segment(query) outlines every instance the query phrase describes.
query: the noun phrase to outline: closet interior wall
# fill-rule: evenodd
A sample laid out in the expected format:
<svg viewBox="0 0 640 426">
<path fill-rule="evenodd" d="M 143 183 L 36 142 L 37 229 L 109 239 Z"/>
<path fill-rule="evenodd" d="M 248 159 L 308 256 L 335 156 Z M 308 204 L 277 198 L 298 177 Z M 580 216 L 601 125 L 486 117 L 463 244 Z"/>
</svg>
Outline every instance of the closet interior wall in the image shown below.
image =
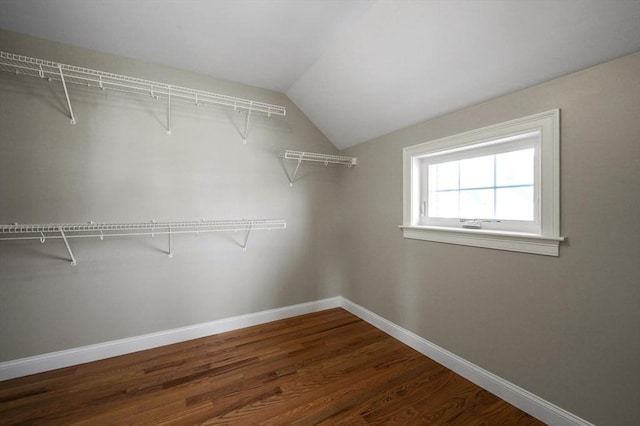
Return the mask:
<svg viewBox="0 0 640 426">
<path fill-rule="evenodd" d="M 167 235 L 112 238 L 77 238 L 70 241 L 79 264 L 72 267 L 62 240 L 0 242 L 0 362 L 181 327 L 339 295 L 339 257 L 336 253 L 337 171 L 321 164 L 304 167 L 294 188 L 290 188 L 278 154 L 286 149 L 337 154 L 337 150 L 285 95 L 201 75 L 2 31 L 0 35 L 0 50 L 54 61 L 285 106 L 286 117 L 251 115 L 247 144 L 242 144 L 245 116 L 234 111 L 176 103 L 171 110 L 172 135 L 166 133 L 166 104 L 143 97 L 72 85 L 68 87 L 77 124 L 70 125 L 65 94 L 60 83 L 0 72 L 0 223 L 121 223 L 158 221 L 262 219 L 285 219 L 287 229 L 252 233 L 245 253 L 242 249 L 245 235 L 239 232 L 173 236 L 173 258 L 167 257 Z"/>
</svg>

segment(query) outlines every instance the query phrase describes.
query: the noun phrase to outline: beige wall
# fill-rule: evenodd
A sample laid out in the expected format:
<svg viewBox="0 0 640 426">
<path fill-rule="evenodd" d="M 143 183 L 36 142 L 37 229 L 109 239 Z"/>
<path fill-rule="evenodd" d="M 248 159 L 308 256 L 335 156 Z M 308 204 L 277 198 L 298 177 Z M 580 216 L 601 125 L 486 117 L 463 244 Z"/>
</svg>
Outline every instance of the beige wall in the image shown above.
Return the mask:
<svg viewBox="0 0 640 426">
<path fill-rule="evenodd" d="M 0 362 L 9 360 L 219 319 L 339 295 L 339 282 L 334 278 L 338 265 L 336 255 L 337 169 L 305 164 L 300 171 L 300 179 L 292 189 L 277 155 L 283 148 L 332 153 L 337 150 L 309 120 L 283 94 L 217 80 L 205 76 L 39 40 L 0 31 L 0 48 L 5 51 L 287 106 L 287 117 L 252 117 L 248 145 L 244 145 L 235 126 L 243 128 L 243 116 L 223 110 L 173 104 L 172 136 L 165 133 L 166 107 L 144 98 L 69 86 L 77 124 L 70 126 L 61 84 L 0 72 L 0 223 L 119 222 L 257 218 L 287 219 L 287 230 L 253 231 L 245 254 L 238 245 L 245 235 L 226 233 L 174 236 L 174 258 L 167 258 L 167 236 L 96 240 L 74 239 L 70 241 L 79 266 L 71 267 L 62 241 L 0 242 Z"/>
<path fill-rule="evenodd" d="M 640 54 L 635 54 L 418 124 L 357 146 L 342 153 L 359 157 L 359 167 L 341 172 L 339 191 L 341 237 L 347 273 L 343 296 L 490 371 L 598 425 L 640 425 L 640 239 Z M 398 227 L 402 222 L 402 147 L 555 108 L 561 108 L 561 231 L 569 240 L 561 245 L 559 258 L 404 239 Z"/>
</svg>

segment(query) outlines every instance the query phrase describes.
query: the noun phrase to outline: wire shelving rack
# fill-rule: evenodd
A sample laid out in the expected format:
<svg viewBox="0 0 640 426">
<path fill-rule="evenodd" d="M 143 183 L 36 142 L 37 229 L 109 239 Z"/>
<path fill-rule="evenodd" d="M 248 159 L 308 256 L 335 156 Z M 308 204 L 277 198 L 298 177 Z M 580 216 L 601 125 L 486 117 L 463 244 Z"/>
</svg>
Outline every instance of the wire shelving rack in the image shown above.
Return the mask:
<svg viewBox="0 0 640 426">
<path fill-rule="evenodd" d="M 76 120 L 67 88 L 68 83 L 104 90 L 112 90 L 150 97 L 156 100 L 166 102 L 167 108 L 167 134 L 171 134 L 171 111 L 172 103 L 177 102 L 189 103 L 198 106 L 212 106 L 235 110 L 245 114 L 245 122 L 243 140 L 246 144 L 249 121 L 252 113 L 268 116 L 286 116 L 286 108 L 282 106 L 220 94 L 153 81 L 44 60 L 0 51 L 0 70 L 20 75 L 35 77 L 49 81 L 59 81 L 62 85 L 67 103 L 71 124 L 75 124 Z"/>
<path fill-rule="evenodd" d="M 290 176 L 287 171 L 287 176 L 289 180 L 290 186 L 293 186 L 298 171 L 302 161 L 317 162 L 326 165 L 332 164 L 345 165 L 350 168 L 353 166 L 357 165 L 357 157 L 340 156 L 336 155 L 317 153 L 290 150 L 286 150 L 278 154 L 280 158 L 288 160 L 296 160 L 297 164 L 292 174 Z"/>
<path fill-rule="evenodd" d="M 0 241 L 23 240 L 39 240 L 42 244 L 48 239 L 62 239 L 70 257 L 71 263 L 74 267 L 77 263 L 68 240 L 72 238 L 98 238 L 102 240 L 106 237 L 142 236 L 168 235 L 169 248 L 168 253 L 169 257 L 173 257 L 172 238 L 173 234 L 194 234 L 214 232 L 235 232 L 242 231 L 246 232 L 242 247 L 245 252 L 248 240 L 251 231 L 262 230 L 286 229 L 286 220 L 272 219 L 261 219 L 243 220 L 214 220 L 163 222 L 119 223 L 87 223 L 65 224 L 10 224 L 0 225 Z"/>
</svg>

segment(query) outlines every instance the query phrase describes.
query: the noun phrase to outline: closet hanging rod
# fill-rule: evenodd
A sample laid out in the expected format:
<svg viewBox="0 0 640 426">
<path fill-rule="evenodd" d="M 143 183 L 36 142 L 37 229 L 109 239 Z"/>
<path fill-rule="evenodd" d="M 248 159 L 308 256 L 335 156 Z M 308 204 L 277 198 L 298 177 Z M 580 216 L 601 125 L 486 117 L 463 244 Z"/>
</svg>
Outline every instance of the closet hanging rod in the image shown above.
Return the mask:
<svg viewBox="0 0 640 426">
<path fill-rule="evenodd" d="M 10 53 L 2 51 L 0 55 L 0 70 L 50 80 L 61 81 L 65 84 L 75 84 L 103 89 L 117 90 L 140 95 L 150 96 L 156 99 L 168 99 L 188 102 L 198 105 L 206 105 L 219 106 L 249 113 L 257 113 L 268 116 L 275 115 L 286 116 L 286 107 L 235 97 L 148 80 L 69 65 Z"/>
</svg>

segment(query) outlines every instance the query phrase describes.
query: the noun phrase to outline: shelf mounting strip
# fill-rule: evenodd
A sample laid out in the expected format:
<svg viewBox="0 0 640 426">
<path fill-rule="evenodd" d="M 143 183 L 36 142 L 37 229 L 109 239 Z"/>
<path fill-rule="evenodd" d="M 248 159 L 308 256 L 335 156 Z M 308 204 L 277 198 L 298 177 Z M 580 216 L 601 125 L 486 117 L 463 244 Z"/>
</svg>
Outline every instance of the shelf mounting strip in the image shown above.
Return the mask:
<svg viewBox="0 0 640 426">
<path fill-rule="evenodd" d="M 291 188 L 292 187 L 302 161 L 319 162 L 324 164 L 325 166 L 329 164 L 335 164 L 346 165 L 350 168 L 353 166 L 357 165 L 357 157 L 339 156 L 335 155 L 315 153 L 290 150 L 285 150 L 279 154 L 279 158 L 290 160 L 297 160 L 297 164 L 291 176 L 287 173 Z"/>
<path fill-rule="evenodd" d="M 172 238 L 174 234 L 192 233 L 196 235 L 200 233 L 231 231 L 237 232 L 242 231 L 246 232 L 242 247 L 245 252 L 250 232 L 256 230 L 286 229 L 286 220 L 259 219 L 253 220 L 242 220 L 212 220 L 169 222 L 118 223 L 43 224 L 20 224 L 0 225 L 0 241 L 39 239 L 42 244 L 48 239 L 62 239 L 70 257 L 71 263 L 74 267 L 77 263 L 68 240 L 72 238 L 97 238 L 131 236 L 149 235 L 153 237 L 158 234 L 168 234 L 169 249 L 168 253 L 169 257 L 173 257 Z"/>
<path fill-rule="evenodd" d="M 197 106 L 212 106 L 230 109 L 245 114 L 245 125 L 242 134 L 243 142 L 246 143 L 251 114 L 258 114 L 270 117 L 275 115 L 286 116 L 286 107 L 224 95 L 147 80 L 64 64 L 0 51 L 0 70 L 20 75 L 32 76 L 50 81 L 60 81 L 64 90 L 70 117 L 70 123 L 75 124 L 76 120 L 72 107 L 67 85 L 73 84 L 97 88 L 104 90 L 112 90 L 145 96 L 161 101 L 166 101 L 167 107 L 167 134 L 171 134 L 171 107 L 173 102 L 184 102 L 193 104 Z"/>
</svg>

